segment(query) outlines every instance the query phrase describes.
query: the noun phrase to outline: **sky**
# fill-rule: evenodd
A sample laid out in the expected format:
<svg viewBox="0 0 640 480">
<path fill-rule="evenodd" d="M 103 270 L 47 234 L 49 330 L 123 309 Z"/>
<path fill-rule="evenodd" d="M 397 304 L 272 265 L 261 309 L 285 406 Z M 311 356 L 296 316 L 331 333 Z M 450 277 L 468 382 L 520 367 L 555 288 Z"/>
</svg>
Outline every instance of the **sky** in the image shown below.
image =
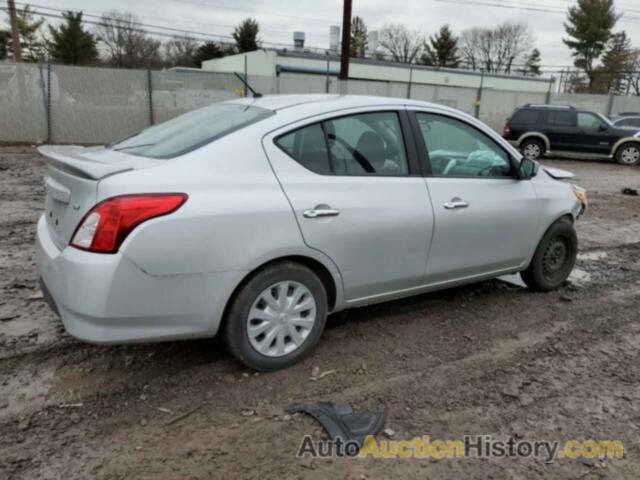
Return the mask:
<svg viewBox="0 0 640 480">
<path fill-rule="evenodd" d="M 125 0 L 34 0 L 31 4 L 36 10 L 56 14 L 55 9 L 83 10 L 87 14 L 99 15 L 108 10 L 131 11 L 144 23 L 188 31 L 230 37 L 233 27 L 246 17 L 251 16 L 259 22 L 261 29 L 260 37 L 266 47 L 276 44 L 292 45 L 292 31 L 304 31 L 306 35 L 306 46 L 327 48 L 329 43 L 329 26 L 342 24 L 342 0 Z M 491 27 L 506 21 L 524 22 L 529 25 L 542 55 L 542 63 L 545 70 L 558 70 L 572 63 L 570 52 L 561 40 L 565 35 L 563 24 L 566 18 L 566 10 L 575 0 L 403 0 L 353 0 L 353 14 L 362 17 L 370 30 L 379 30 L 386 22 L 402 23 L 415 33 L 427 36 L 434 34 L 442 25 L 448 24 L 456 34 L 470 27 Z M 616 0 L 617 10 L 623 15 L 615 30 L 626 30 L 635 46 L 640 46 L 640 0 Z M 22 0 L 16 0 L 17 7 L 23 5 Z M 56 19 L 48 18 L 48 22 L 55 23 Z"/>
</svg>

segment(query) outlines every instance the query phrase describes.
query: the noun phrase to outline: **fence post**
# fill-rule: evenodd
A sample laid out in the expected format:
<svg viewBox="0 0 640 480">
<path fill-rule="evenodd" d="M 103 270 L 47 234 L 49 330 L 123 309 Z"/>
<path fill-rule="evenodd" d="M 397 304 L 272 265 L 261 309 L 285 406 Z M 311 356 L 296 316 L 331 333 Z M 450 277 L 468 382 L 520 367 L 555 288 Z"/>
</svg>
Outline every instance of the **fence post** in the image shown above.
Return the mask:
<svg viewBox="0 0 640 480">
<path fill-rule="evenodd" d="M 152 73 L 150 69 L 147 69 L 147 86 L 148 94 L 149 112 L 148 110 L 149 117 L 149 121 L 150 125 L 154 125 L 154 119 L 153 98 L 152 77 Z"/>
<path fill-rule="evenodd" d="M 407 99 L 410 99 L 411 97 L 412 78 L 413 74 L 413 67 L 410 67 L 409 76 L 409 81 L 407 89 Z"/>
<path fill-rule="evenodd" d="M 481 80 L 480 85 L 477 91 L 477 95 L 475 105 L 475 110 L 474 114 L 475 118 L 479 119 L 480 117 L 480 108 L 481 104 L 483 87 L 484 79 L 484 70 L 482 70 L 481 73 Z"/>
<path fill-rule="evenodd" d="M 607 111 L 606 115 L 607 117 L 611 116 L 611 115 L 613 111 L 613 104 L 615 99 L 615 95 L 612 91 L 611 93 L 610 91 L 607 106 Z"/>
<path fill-rule="evenodd" d="M 330 60 L 328 55 L 327 53 L 327 57 L 326 76 L 326 93 L 329 94 L 330 92 Z"/>
<path fill-rule="evenodd" d="M 249 80 L 248 77 L 248 62 L 247 55 L 244 55 L 244 77 L 246 83 L 247 81 L 247 84 Z M 243 87 L 244 91 L 244 97 L 248 97 L 248 90 L 246 86 L 246 84 L 245 83 Z"/>
<path fill-rule="evenodd" d="M 47 61 L 47 101 L 46 99 L 47 105 L 46 111 L 47 119 L 47 143 L 51 143 L 53 135 L 52 134 L 52 126 L 51 103 L 51 63 Z"/>
</svg>

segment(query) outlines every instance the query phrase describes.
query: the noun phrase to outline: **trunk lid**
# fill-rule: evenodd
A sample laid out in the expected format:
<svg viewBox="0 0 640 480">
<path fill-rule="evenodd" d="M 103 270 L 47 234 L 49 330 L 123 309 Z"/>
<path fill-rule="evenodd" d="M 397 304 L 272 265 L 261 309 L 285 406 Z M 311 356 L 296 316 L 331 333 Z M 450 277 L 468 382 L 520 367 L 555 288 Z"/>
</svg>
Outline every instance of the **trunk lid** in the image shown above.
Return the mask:
<svg viewBox="0 0 640 480">
<path fill-rule="evenodd" d="M 140 168 L 158 165 L 160 161 L 125 154 L 102 147 L 56 146 L 42 146 L 37 149 L 44 158 L 47 166 L 45 181 L 46 196 L 45 203 L 45 215 L 49 232 L 56 246 L 62 250 L 68 245 L 75 230 L 82 218 L 97 202 L 97 190 L 100 180 L 110 176 Z"/>
</svg>

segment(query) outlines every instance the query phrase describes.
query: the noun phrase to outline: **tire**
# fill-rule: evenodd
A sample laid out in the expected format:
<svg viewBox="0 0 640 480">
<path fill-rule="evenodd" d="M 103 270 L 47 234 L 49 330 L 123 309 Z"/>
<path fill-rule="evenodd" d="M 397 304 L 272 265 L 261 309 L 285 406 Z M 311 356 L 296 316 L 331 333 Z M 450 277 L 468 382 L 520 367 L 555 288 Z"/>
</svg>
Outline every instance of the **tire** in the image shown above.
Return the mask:
<svg viewBox="0 0 640 480">
<path fill-rule="evenodd" d="M 232 300 L 226 316 L 223 333 L 225 342 L 231 354 L 247 366 L 258 371 L 272 371 L 290 366 L 299 361 L 315 347 L 325 327 L 327 312 L 327 295 L 323 284 L 316 274 L 303 265 L 293 262 L 283 262 L 267 266 L 257 272 L 241 287 Z"/>
<path fill-rule="evenodd" d="M 615 158 L 617 162 L 622 165 L 628 166 L 637 165 L 640 161 L 640 143 L 630 142 L 631 143 L 626 143 L 619 147 L 616 153 Z"/>
<path fill-rule="evenodd" d="M 538 160 L 544 155 L 545 151 L 545 146 L 543 142 L 539 139 L 531 138 L 523 141 L 520 146 L 520 150 L 525 157 L 531 160 Z"/>
<path fill-rule="evenodd" d="M 569 276 L 574 267 L 578 249 L 577 236 L 573 225 L 568 221 L 562 219 L 555 222 L 547 231 L 542 238 L 527 269 L 520 273 L 522 279 L 531 290 L 546 292 L 554 290 L 562 286 Z"/>
</svg>

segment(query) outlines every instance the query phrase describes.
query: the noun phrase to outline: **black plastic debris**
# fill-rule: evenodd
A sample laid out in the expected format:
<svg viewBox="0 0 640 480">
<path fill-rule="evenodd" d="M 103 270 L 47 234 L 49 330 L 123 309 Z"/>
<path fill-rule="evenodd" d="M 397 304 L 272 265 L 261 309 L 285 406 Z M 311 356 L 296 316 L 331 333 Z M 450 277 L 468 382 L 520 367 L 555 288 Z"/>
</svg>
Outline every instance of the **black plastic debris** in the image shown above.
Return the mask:
<svg viewBox="0 0 640 480">
<path fill-rule="evenodd" d="M 315 418 L 324 428 L 334 442 L 357 444 L 359 450 L 362 446 L 368 434 L 374 436 L 382 430 L 386 421 L 387 410 L 384 405 L 379 412 L 354 412 L 351 406 L 344 404 L 336 404 L 332 402 L 319 402 L 310 405 L 302 404 L 290 404 L 287 408 L 288 412 L 293 413 L 303 412 Z"/>
<path fill-rule="evenodd" d="M 639 195 L 639 191 L 636 189 L 626 187 L 622 189 L 622 194 L 624 195 L 637 196 Z"/>
</svg>

